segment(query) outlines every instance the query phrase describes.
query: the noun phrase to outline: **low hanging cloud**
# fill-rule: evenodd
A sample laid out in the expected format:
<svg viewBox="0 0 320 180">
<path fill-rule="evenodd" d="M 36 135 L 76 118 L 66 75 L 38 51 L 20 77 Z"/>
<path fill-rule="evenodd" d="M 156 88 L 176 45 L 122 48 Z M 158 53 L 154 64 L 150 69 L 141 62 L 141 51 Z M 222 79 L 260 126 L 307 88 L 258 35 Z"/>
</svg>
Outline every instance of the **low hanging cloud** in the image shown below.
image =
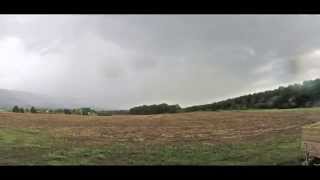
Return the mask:
<svg viewBox="0 0 320 180">
<path fill-rule="evenodd" d="M 0 20 L 0 88 L 20 90 L 60 97 L 70 97 L 80 99 L 85 103 L 99 107 L 110 108 L 128 108 L 136 105 L 166 102 L 180 104 L 184 106 L 207 103 L 243 94 L 277 87 L 277 86 L 319 77 L 320 67 L 320 31 L 320 17 L 315 15 L 199 15 L 1 15 Z"/>
</svg>

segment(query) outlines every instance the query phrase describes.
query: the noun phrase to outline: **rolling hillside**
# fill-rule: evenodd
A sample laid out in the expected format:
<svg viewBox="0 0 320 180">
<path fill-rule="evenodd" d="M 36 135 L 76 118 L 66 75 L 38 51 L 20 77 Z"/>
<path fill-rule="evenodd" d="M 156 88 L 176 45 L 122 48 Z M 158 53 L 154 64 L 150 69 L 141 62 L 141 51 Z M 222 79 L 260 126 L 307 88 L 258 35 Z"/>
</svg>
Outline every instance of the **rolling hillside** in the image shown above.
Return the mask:
<svg viewBox="0 0 320 180">
<path fill-rule="evenodd" d="M 301 84 L 296 84 L 290 85 L 286 87 L 280 87 L 277 89 L 256 93 L 228 99 L 223 101 L 216 102 L 209 104 L 192 106 L 183 109 L 187 112 L 198 111 L 205 111 L 228 110 L 255 109 L 283 109 L 292 108 L 311 107 L 315 107 L 320 106 L 320 79 L 316 79 L 314 80 L 305 81 Z"/>
</svg>

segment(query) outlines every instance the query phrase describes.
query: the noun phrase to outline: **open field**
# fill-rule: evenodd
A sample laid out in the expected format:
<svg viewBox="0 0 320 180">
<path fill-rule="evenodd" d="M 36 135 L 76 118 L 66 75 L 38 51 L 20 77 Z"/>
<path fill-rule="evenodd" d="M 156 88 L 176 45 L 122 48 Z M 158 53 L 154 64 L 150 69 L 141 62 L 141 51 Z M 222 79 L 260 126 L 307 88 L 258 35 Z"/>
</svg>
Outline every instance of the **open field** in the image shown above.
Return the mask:
<svg viewBox="0 0 320 180">
<path fill-rule="evenodd" d="M 200 112 L 156 115 L 119 115 L 102 117 L 98 116 L 83 116 L 55 114 L 0 113 L 0 165 L 300 165 L 303 158 L 301 143 L 301 126 L 320 121 L 320 109 L 302 109 L 300 110 L 242 111 L 226 112 Z"/>
</svg>

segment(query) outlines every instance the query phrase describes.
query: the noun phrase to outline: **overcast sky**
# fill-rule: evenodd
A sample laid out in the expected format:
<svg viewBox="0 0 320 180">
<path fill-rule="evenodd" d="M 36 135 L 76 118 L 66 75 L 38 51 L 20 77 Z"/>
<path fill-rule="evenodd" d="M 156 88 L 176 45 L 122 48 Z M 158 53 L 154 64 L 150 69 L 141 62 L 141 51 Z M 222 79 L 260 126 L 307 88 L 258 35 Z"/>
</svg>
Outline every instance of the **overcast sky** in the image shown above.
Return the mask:
<svg viewBox="0 0 320 180">
<path fill-rule="evenodd" d="M 315 15 L 178 15 L 48 15 L 44 16 L 34 15 L 1 15 L 0 20 L 0 88 L 20 90 L 62 97 L 80 98 L 89 104 L 101 107 L 126 108 L 137 105 L 167 102 L 185 106 L 208 103 L 244 94 L 273 88 L 295 82 L 320 77 L 320 17 Z"/>
</svg>

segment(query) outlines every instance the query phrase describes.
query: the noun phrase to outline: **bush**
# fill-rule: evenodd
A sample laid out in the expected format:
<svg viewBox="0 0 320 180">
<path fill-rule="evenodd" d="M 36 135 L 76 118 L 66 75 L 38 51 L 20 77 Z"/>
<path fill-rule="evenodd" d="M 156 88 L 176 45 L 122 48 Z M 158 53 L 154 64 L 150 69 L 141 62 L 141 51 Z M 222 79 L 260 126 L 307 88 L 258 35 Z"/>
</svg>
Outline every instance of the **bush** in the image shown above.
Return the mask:
<svg viewBox="0 0 320 180">
<path fill-rule="evenodd" d="M 71 110 L 67 109 L 64 109 L 64 114 L 71 114 Z"/>
<path fill-rule="evenodd" d="M 112 116 L 112 113 L 111 112 L 103 111 L 97 111 L 97 115 L 100 116 Z"/>
<path fill-rule="evenodd" d="M 24 109 L 22 108 L 20 108 L 19 111 L 20 113 L 24 113 Z"/>
</svg>

